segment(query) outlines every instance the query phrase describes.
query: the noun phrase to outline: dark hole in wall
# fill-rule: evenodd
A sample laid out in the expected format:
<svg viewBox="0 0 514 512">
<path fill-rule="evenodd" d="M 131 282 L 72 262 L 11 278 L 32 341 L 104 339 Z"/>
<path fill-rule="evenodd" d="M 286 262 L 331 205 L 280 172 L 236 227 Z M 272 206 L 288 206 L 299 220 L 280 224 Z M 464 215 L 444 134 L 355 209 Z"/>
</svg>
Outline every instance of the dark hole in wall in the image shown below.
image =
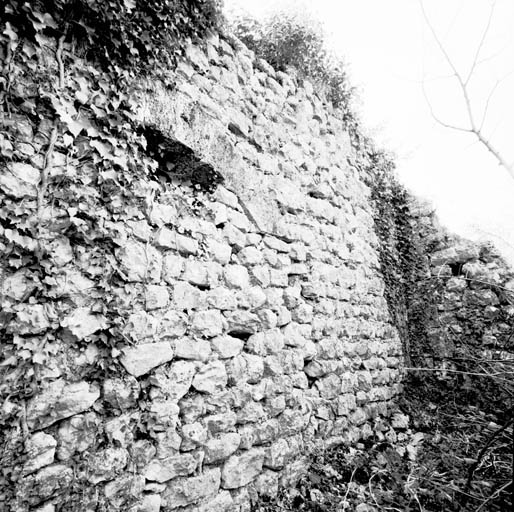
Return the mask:
<svg viewBox="0 0 514 512">
<path fill-rule="evenodd" d="M 457 262 L 457 263 L 448 264 L 451 270 L 453 276 L 459 276 L 463 274 L 462 270 L 464 264 L 462 263 Z"/>
<path fill-rule="evenodd" d="M 232 331 L 228 333 L 229 336 L 240 339 L 240 340 L 247 341 L 252 334 L 247 332 L 236 331 Z"/>
<path fill-rule="evenodd" d="M 224 177 L 209 164 L 201 160 L 190 147 L 170 137 L 154 126 L 138 126 L 138 133 L 144 136 L 147 142 L 147 146 L 146 151 L 148 155 L 156 160 L 158 164 L 158 168 L 155 172 L 155 176 L 168 182 L 172 180 L 176 180 L 186 183 L 190 182 L 197 190 L 210 193 L 214 192 L 218 186 L 224 182 Z"/>
</svg>

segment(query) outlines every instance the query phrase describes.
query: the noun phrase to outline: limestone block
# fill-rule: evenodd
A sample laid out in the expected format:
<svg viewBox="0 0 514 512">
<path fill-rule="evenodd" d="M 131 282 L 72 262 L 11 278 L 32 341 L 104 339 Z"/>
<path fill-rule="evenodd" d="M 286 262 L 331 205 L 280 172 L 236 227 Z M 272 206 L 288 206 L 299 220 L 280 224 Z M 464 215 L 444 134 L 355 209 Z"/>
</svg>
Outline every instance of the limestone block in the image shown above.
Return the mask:
<svg viewBox="0 0 514 512">
<path fill-rule="evenodd" d="M 257 266 L 251 268 L 251 274 L 254 279 L 263 287 L 269 286 L 271 282 L 270 271 L 268 267 L 264 266 Z"/>
<path fill-rule="evenodd" d="M 309 382 L 307 377 L 305 373 L 303 372 L 298 372 L 292 375 L 291 376 L 291 380 L 293 387 L 300 389 L 304 389 L 304 390 L 309 388 Z"/>
<path fill-rule="evenodd" d="M 139 384 L 135 378 L 131 376 L 128 376 L 124 378 L 118 378 L 106 379 L 103 383 L 103 398 L 110 406 L 123 411 L 136 405 L 139 396 L 140 388 Z"/>
<path fill-rule="evenodd" d="M 183 336 L 187 329 L 187 316 L 183 313 L 170 309 L 161 318 L 158 327 L 157 334 L 160 339 L 171 339 Z"/>
<path fill-rule="evenodd" d="M 111 504 L 118 509 L 131 503 L 138 499 L 142 494 L 145 486 L 145 482 L 143 476 L 123 475 L 115 480 L 107 483 L 104 489 L 105 496 L 109 502 Z"/>
<path fill-rule="evenodd" d="M 218 186 L 214 194 L 214 198 L 219 202 L 228 206 L 235 209 L 238 207 L 239 202 L 237 196 L 232 192 L 228 190 L 222 186 Z"/>
<path fill-rule="evenodd" d="M 182 439 L 175 426 L 167 428 L 164 431 L 155 433 L 155 446 L 151 444 L 151 449 L 144 453 L 138 462 L 138 467 L 141 467 L 149 465 L 151 461 L 155 456 L 159 459 L 165 459 L 172 456 L 177 455 L 181 447 Z"/>
<path fill-rule="evenodd" d="M 72 469 L 62 464 L 55 464 L 45 467 L 35 474 L 30 475 L 23 479 L 18 490 L 19 495 L 23 496 L 23 500 L 33 506 L 37 505 L 49 499 L 54 496 L 62 494 L 68 489 L 74 477 Z"/>
<path fill-rule="evenodd" d="M 158 325 L 158 320 L 149 313 L 141 311 L 136 313 L 132 313 L 129 317 L 126 325 L 123 330 L 125 336 L 136 342 L 151 338 L 157 333 Z"/>
<path fill-rule="evenodd" d="M 8 195 L 18 199 L 25 197 L 36 197 L 37 193 L 37 186 L 40 181 L 40 171 L 36 168 L 28 164 L 19 162 L 7 162 L 5 169 L 0 175 L 0 187 L 6 195 Z"/>
<path fill-rule="evenodd" d="M 250 284 L 248 271 L 244 266 L 238 265 L 229 265 L 224 268 L 224 275 L 225 281 L 230 288 L 243 289 L 248 288 Z"/>
<path fill-rule="evenodd" d="M 209 286 L 209 277 L 208 268 L 205 263 L 197 261 L 191 260 L 187 260 L 185 263 L 185 269 L 182 278 L 192 284 L 198 286 Z"/>
<path fill-rule="evenodd" d="M 246 246 L 247 243 L 245 234 L 241 231 L 231 224 L 227 224 L 223 229 L 223 237 L 230 245 L 239 250 Z"/>
<path fill-rule="evenodd" d="M 222 287 L 217 287 L 208 291 L 206 299 L 208 305 L 214 308 L 222 310 L 232 310 L 236 309 L 237 304 L 237 300 L 236 296 L 233 291 Z"/>
<path fill-rule="evenodd" d="M 155 285 L 149 285 L 145 292 L 146 309 L 151 310 L 166 307 L 170 299 L 168 290 L 165 286 Z"/>
<path fill-rule="evenodd" d="M 174 284 L 173 293 L 173 299 L 172 303 L 175 308 L 180 311 L 194 309 L 200 309 L 204 306 L 205 302 L 204 292 L 187 282 L 178 282 Z"/>
<path fill-rule="evenodd" d="M 151 223 L 157 226 L 161 227 L 164 225 L 169 224 L 176 225 L 178 221 L 178 215 L 176 207 L 168 204 L 154 203 L 151 210 L 149 215 Z"/>
<path fill-rule="evenodd" d="M 145 494 L 142 499 L 137 512 L 160 512 L 161 508 L 161 496 L 158 494 Z"/>
<path fill-rule="evenodd" d="M 95 453 L 88 461 L 88 466 L 89 472 L 88 481 L 95 485 L 102 481 L 111 480 L 120 472 L 124 469 L 128 461 L 128 453 L 126 449 L 122 448 L 109 447 Z"/>
<path fill-rule="evenodd" d="M 364 424 L 367 419 L 367 415 L 366 414 L 362 408 L 358 408 L 350 414 L 349 420 L 352 425 L 357 426 Z"/>
<path fill-rule="evenodd" d="M 279 176 L 275 176 L 272 181 L 272 192 L 274 195 L 277 202 L 288 211 L 292 213 L 297 213 L 304 211 L 306 203 L 307 197 L 292 180 Z"/>
<path fill-rule="evenodd" d="M 191 360 L 200 361 L 204 361 L 208 360 L 211 353 L 211 347 L 209 341 L 200 339 L 184 338 L 184 337 L 177 340 L 174 345 L 176 357 Z"/>
<path fill-rule="evenodd" d="M 264 419 L 266 415 L 263 406 L 259 403 L 252 401 L 247 401 L 243 406 L 237 413 L 237 423 L 240 424 L 255 423 L 260 421 Z"/>
<path fill-rule="evenodd" d="M 141 241 L 146 242 L 150 241 L 152 237 L 152 229 L 146 220 L 140 220 L 136 221 L 132 220 L 127 222 L 127 226 L 130 227 L 135 238 Z"/>
<path fill-rule="evenodd" d="M 211 434 L 214 434 L 222 432 L 227 432 L 232 430 L 235 428 L 236 420 L 236 414 L 231 411 L 226 412 L 228 413 L 210 415 L 205 417 L 204 421 L 207 428 Z"/>
<path fill-rule="evenodd" d="M 154 241 L 157 246 L 167 249 L 173 249 L 184 255 L 194 255 L 198 253 L 198 242 L 194 239 L 180 234 L 165 227 L 162 227 L 157 233 Z"/>
<path fill-rule="evenodd" d="M 254 448 L 238 456 L 234 455 L 224 464 L 222 471 L 222 487 L 225 489 L 233 489 L 241 487 L 248 484 L 253 480 L 261 473 L 264 459 L 264 450 L 259 448 Z"/>
<path fill-rule="evenodd" d="M 399 413 L 395 413 L 392 418 L 391 421 L 391 426 L 395 429 L 408 429 L 409 427 L 409 417 L 403 414 Z"/>
<path fill-rule="evenodd" d="M 200 504 L 191 508 L 190 512 L 231 512 L 236 509 L 234 509 L 234 502 L 230 492 L 221 490 L 213 499 Z"/>
<path fill-rule="evenodd" d="M 211 340 L 211 345 L 212 349 L 221 359 L 225 359 L 234 357 L 241 353 L 244 343 L 241 339 L 233 337 L 228 335 L 218 336 Z"/>
<path fill-rule="evenodd" d="M 240 434 L 233 432 L 230 433 L 220 434 L 213 438 L 207 441 L 204 447 L 205 451 L 205 463 L 215 463 L 226 459 L 236 451 L 239 447 L 241 440 Z"/>
<path fill-rule="evenodd" d="M 291 322 L 283 328 L 281 330 L 283 337 L 284 344 L 288 346 L 297 347 L 301 347 L 305 345 L 306 339 L 304 336 L 304 333 L 301 327 L 301 325 L 295 322 Z"/>
<path fill-rule="evenodd" d="M 148 343 L 124 348 L 120 361 L 127 371 L 132 375 L 136 377 L 142 376 L 154 368 L 171 360 L 174 354 L 169 342 L 163 341 L 164 342 Z"/>
<path fill-rule="evenodd" d="M 285 338 L 279 329 L 270 329 L 270 330 L 254 334 L 250 336 L 246 343 L 246 348 L 248 351 L 260 356 L 263 356 L 271 354 L 275 354 L 282 350 L 284 346 Z"/>
<path fill-rule="evenodd" d="M 203 499 L 214 496 L 218 491 L 220 487 L 221 472 L 219 468 L 205 470 L 200 476 L 173 479 L 168 485 L 162 494 L 162 505 L 165 510 L 171 510 L 196 503 Z"/>
<path fill-rule="evenodd" d="M 295 308 L 291 312 L 292 320 L 301 324 L 307 324 L 312 322 L 313 316 L 313 307 L 305 302 L 302 302 Z"/>
<path fill-rule="evenodd" d="M 284 411 L 286 407 L 286 403 L 285 399 L 283 395 L 277 395 L 279 396 L 272 397 L 266 400 L 266 404 L 265 407 L 270 417 L 275 417 Z"/>
<path fill-rule="evenodd" d="M 23 467 L 23 474 L 26 475 L 34 472 L 43 467 L 53 463 L 54 459 L 57 442 L 52 436 L 42 432 L 38 432 L 29 438 L 26 443 L 27 460 Z"/>
<path fill-rule="evenodd" d="M 263 290 L 258 285 L 242 291 L 238 292 L 237 296 L 237 300 L 240 308 L 249 309 L 254 311 L 260 308 L 266 304 L 267 297 Z"/>
<path fill-rule="evenodd" d="M 279 306 L 277 309 L 277 324 L 280 328 L 286 325 L 291 322 L 292 318 L 291 313 L 287 308 L 283 306 Z"/>
<path fill-rule="evenodd" d="M 263 329 L 271 329 L 275 328 L 278 324 L 278 317 L 272 310 L 268 309 L 260 309 L 256 312 L 259 318 Z M 290 317 L 286 322 L 290 321 Z"/>
<path fill-rule="evenodd" d="M 62 378 L 53 382 L 39 394 L 31 399 L 27 406 L 27 424 L 30 430 L 38 430 L 46 427 L 60 420 L 89 409 L 99 397 L 100 393 L 97 386 L 91 385 L 84 381 L 71 384 L 66 384 Z"/>
<path fill-rule="evenodd" d="M 277 419 L 279 420 L 279 428 L 282 436 L 289 436 L 304 431 L 309 422 L 311 414 L 310 411 L 304 412 L 300 410 L 290 410 L 286 409 Z M 305 401 L 305 409 L 309 409 Z"/>
<path fill-rule="evenodd" d="M 255 247 L 251 246 L 247 246 L 239 252 L 237 256 L 240 264 L 247 266 L 256 265 L 260 265 L 263 261 L 263 255 L 261 251 Z"/>
<path fill-rule="evenodd" d="M 120 262 L 122 271 L 126 276 L 128 281 L 139 282 L 150 280 L 151 281 L 159 281 L 161 276 L 162 266 L 162 256 L 154 247 L 135 241 L 129 241 L 118 251 L 117 256 Z"/>
<path fill-rule="evenodd" d="M 230 245 L 226 243 L 216 241 L 211 239 L 208 243 L 208 249 L 214 260 L 215 261 L 223 265 L 229 264 L 231 257 L 232 253 L 232 249 Z"/>
<path fill-rule="evenodd" d="M 227 369 L 229 377 L 229 382 L 235 385 L 242 383 L 242 382 L 255 383 L 259 382 L 263 376 L 264 372 L 264 363 L 262 357 L 256 355 L 243 353 L 235 357 L 227 363 Z"/>
<path fill-rule="evenodd" d="M 305 366 L 304 371 L 309 377 L 313 378 L 317 378 L 322 377 L 330 372 L 330 367 L 326 363 L 322 361 L 315 360 L 310 362 Z"/>
<path fill-rule="evenodd" d="M 106 437 L 111 443 L 116 444 L 124 448 L 126 448 L 132 444 L 134 440 L 131 423 L 139 421 L 140 413 L 135 412 L 131 414 L 127 413 L 105 420 L 104 429 Z"/>
<path fill-rule="evenodd" d="M 279 358 L 276 356 L 266 356 L 264 359 L 264 370 L 263 377 L 271 377 L 283 375 L 284 371 Z"/>
<path fill-rule="evenodd" d="M 168 429 L 170 427 L 175 427 L 179 420 L 180 407 L 171 399 L 156 399 L 152 400 L 148 409 L 148 416 L 154 424 L 156 430 L 161 431 Z"/>
<path fill-rule="evenodd" d="M 197 421 L 200 417 L 206 413 L 206 404 L 202 395 L 196 393 L 187 395 L 181 399 L 179 403 L 181 416 L 184 422 L 189 423 Z"/>
<path fill-rule="evenodd" d="M 162 276 L 165 281 L 170 284 L 174 283 L 176 278 L 179 278 L 183 270 L 184 266 L 184 262 L 183 258 L 179 256 L 172 253 L 169 253 L 164 256 L 163 261 L 163 267 Z"/>
<path fill-rule="evenodd" d="M 64 460 L 70 457 L 77 452 L 83 452 L 93 445 L 98 435 L 98 425 L 100 422 L 95 413 L 85 413 L 87 414 L 73 416 L 72 418 L 61 423 L 57 432 L 58 446 L 57 451 L 57 455 L 60 460 Z"/>
<path fill-rule="evenodd" d="M 286 439 L 280 439 L 273 443 L 265 449 L 265 453 L 264 466 L 277 471 L 283 468 L 287 461 L 290 456 L 293 455 L 292 450 L 290 450 L 288 443 Z"/>
<path fill-rule="evenodd" d="M 215 309 L 211 309 L 209 310 L 201 311 L 194 313 L 192 320 L 191 329 L 192 333 L 204 337 L 211 338 L 221 334 L 223 330 L 223 318 L 219 310 Z"/>
<path fill-rule="evenodd" d="M 64 318 L 61 322 L 61 326 L 69 329 L 70 332 L 77 338 L 81 340 L 102 329 L 107 328 L 107 319 L 102 315 L 91 314 L 90 309 L 84 307 L 82 308 L 78 308 Z"/>
<path fill-rule="evenodd" d="M 270 283 L 272 286 L 281 287 L 287 287 L 288 285 L 288 276 L 286 270 L 270 269 Z"/>
<path fill-rule="evenodd" d="M 243 333 L 251 334 L 257 332 L 261 326 L 261 322 L 259 316 L 251 312 L 247 311 L 238 310 L 231 312 L 224 312 L 223 314 L 227 321 L 228 325 L 227 329 L 229 333 L 238 333 L 245 334 Z"/>
<path fill-rule="evenodd" d="M 220 361 L 215 361 L 202 367 L 197 373 L 193 379 L 192 384 L 195 389 L 201 392 L 212 394 L 223 390 L 227 384 L 227 375 L 224 364 Z"/>
<path fill-rule="evenodd" d="M 479 250 L 478 246 L 471 243 L 462 243 L 449 248 L 434 252 L 431 256 L 431 263 L 433 266 L 454 264 L 455 263 L 466 263 L 467 261 L 479 258 Z"/>
<path fill-rule="evenodd" d="M 177 477 L 178 476 L 186 476 L 191 474 L 197 469 L 198 463 L 198 458 L 190 454 L 180 454 L 161 459 L 153 459 L 144 470 L 143 474 L 146 479 L 152 481 L 156 481 L 162 483 Z"/>
<path fill-rule="evenodd" d="M 254 480 L 253 484 L 258 495 L 261 496 L 266 496 L 272 498 L 277 496 L 279 487 L 279 475 L 277 472 L 270 470 L 263 470 L 263 472 Z"/>
</svg>

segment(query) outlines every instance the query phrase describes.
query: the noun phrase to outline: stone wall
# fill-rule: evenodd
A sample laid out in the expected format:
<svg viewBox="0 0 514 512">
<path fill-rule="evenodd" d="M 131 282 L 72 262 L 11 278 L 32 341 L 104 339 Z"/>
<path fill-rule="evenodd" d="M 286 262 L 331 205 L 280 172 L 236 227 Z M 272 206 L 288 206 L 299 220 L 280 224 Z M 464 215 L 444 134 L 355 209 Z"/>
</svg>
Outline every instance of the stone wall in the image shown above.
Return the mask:
<svg viewBox="0 0 514 512">
<path fill-rule="evenodd" d="M 369 194 L 351 163 L 355 156 L 341 122 L 307 84 L 274 70 L 238 43 L 212 38 L 204 51 L 194 46 L 166 83 L 140 83 L 138 118 L 192 148 L 196 156 L 226 178 L 213 194 L 198 191 L 187 183 L 156 181 L 150 177 L 134 179 L 132 190 L 139 203 L 127 203 L 124 195 L 103 175 L 100 188 L 91 154 L 82 152 L 81 137 L 96 137 L 91 129 L 71 141 L 60 133 L 55 144 L 48 188 L 44 197 L 37 192 L 42 171 L 49 169 L 44 155 L 51 135 L 51 122 L 18 114 L 2 121 L 13 135 L 13 149 L 23 156 L 20 161 L 8 163 L 0 178 L 4 209 L 22 205 L 24 221 L 38 224 L 38 240 L 20 239 L 3 227 L 5 258 L 2 279 L 4 354 L 26 353 L 37 385 L 20 400 L 6 400 L 3 407 L 21 412 L 22 421 L 5 428 L 3 466 L 11 468 L 10 492 L 2 488 L 3 505 L 18 511 L 94 510 L 169 511 L 245 511 L 257 494 L 275 494 L 279 485 L 289 485 L 300 476 L 311 448 L 338 443 L 352 444 L 371 435 L 386 436 L 391 405 L 400 388 L 401 346 L 384 301 Z M 78 195 L 89 206 L 81 212 L 67 202 Z M 21 234 L 21 212 L 11 220 Z M 26 246 L 37 256 L 34 260 L 21 250 Z M 15 450 L 21 438 L 22 454 Z"/>
<path fill-rule="evenodd" d="M 432 207 L 413 198 L 410 208 L 413 230 L 416 234 L 416 242 L 421 252 L 427 256 L 425 287 L 427 316 L 425 326 L 427 334 L 426 344 L 423 348 L 424 365 L 449 369 L 461 369 L 465 361 L 482 361 L 484 365 L 480 371 L 493 371 L 490 361 L 499 363 L 503 359 L 510 360 L 514 359 L 514 272 L 491 243 L 476 243 L 453 235 L 441 229 Z"/>
</svg>

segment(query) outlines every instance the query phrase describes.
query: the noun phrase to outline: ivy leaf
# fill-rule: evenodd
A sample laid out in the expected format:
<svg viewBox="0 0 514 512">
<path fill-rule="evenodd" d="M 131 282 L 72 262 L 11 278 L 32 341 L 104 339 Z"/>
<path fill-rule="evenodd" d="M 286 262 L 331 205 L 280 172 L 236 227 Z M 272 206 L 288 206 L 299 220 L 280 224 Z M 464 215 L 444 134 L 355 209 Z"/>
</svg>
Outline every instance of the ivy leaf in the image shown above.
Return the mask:
<svg viewBox="0 0 514 512">
<path fill-rule="evenodd" d="M 130 12 L 136 7 L 136 3 L 135 0 L 124 0 L 124 5 L 128 12 Z"/>
<path fill-rule="evenodd" d="M 2 33 L 4 34 L 8 37 L 11 42 L 15 42 L 19 39 L 17 34 L 12 27 L 12 25 L 8 22 L 5 23 L 6 27 Z"/>
<path fill-rule="evenodd" d="M 32 22 L 34 29 L 38 32 L 48 27 L 56 29 L 59 27 L 53 18 L 48 12 L 43 14 L 38 12 L 31 12 L 36 19 L 36 20 Z"/>
</svg>

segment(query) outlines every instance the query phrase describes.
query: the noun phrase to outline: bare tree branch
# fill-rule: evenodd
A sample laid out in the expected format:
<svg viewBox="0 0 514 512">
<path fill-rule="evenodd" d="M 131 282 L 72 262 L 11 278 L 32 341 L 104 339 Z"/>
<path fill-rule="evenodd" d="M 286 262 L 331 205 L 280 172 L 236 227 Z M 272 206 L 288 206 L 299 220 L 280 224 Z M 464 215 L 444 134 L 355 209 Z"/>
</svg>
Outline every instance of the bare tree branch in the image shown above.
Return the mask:
<svg viewBox="0 0 514 512">
<path fill-rule="evenodd" d="M 472 77 L 477 65 L 478 59 L 484 43 L 488 35 L 494 13 L 496 5 L 496 0 L 491 3 L 491 8 L 485 29 L 483 30 L 481 39 L 478 46 L 469 72 L 465 81 L 466 86 Z"/>
<path fill-rule="evenodd" d="M 507 162 L 503 155 L 483 133 L 483 128 L 492 97 L 498 86 L 506 77 L 499 80 L 493 87 L 487 99 L 484 111 L 481 117 L 480 125 L 477 125 L 475 114 L 468 87 L 470 81 L 479 63 L 479 57 L 486 39 L 489 32 L 496 5 L 496 0 L 493 0 L 486 25 L 481 35 L 481 39 L 475 52 L 474 58 L 469 72 L 465 79 L 458 69 L 434 28 L 428 16 L 424 6 L 423 0 L 418 0 L 424 20 L 448 66 L 452 69 L 453 74 L 459 85 L 465 105 L 467 115 L 469 123 L 469 128 L 455 125 L 443 121 L 435 114 L 434 109 L 429 99 L 423 81 L 423 92 L 432 116 L 436 122 L 444 127 L 460 131 L 474 134 L 476 138 L 508 173 L 509 173 L 514 180 L 514 164 Z"/>
</svg>

